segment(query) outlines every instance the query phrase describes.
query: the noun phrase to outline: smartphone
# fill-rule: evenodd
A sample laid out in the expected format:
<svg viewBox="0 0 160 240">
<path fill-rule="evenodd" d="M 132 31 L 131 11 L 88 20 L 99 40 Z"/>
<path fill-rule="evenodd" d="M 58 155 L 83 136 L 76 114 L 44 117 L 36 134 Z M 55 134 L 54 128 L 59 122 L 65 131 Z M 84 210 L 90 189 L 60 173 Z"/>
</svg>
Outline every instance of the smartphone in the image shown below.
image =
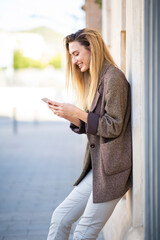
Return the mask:
<svg viewBox="0 0 160 240">
<path fill-rule="evenodd" d="M 46 103 L 48 103 L 48 101 L 51 101 L 49 100 L 51 99 L 45 98 L 40 99 Z"/>
</svg>

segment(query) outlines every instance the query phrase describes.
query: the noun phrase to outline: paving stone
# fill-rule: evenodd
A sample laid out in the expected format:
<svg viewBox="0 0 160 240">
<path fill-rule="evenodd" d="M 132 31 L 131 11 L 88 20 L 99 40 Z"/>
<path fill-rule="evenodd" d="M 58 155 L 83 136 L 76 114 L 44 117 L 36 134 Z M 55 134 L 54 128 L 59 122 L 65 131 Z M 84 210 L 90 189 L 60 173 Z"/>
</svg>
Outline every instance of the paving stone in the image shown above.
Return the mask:
<svg viewBox="0 0 160 240">
<path fill-rule="evenodd" d="M 43 235 L 47 236 L 48 232 L 48 229 L 43 230 L 40 228 L 38 229 L 33 229 L 28 231 L 27 236 L 27 237 L 32 236 L 36 236 L 34 237 L 39 236 L 45 236 Z"/>
<path fill-rule="evenodd" d="M 18 236 L 6 236 L 1 240 L 27 240 L 27 237 L 25 236 L 20 236 L 16 235 Z"/>
<path fill-rule="evenodd" d="M 47 235 L 36 235 L 38 236 L 30 235 L 32 236 L 29 236 L 25 239 L 28 240 L 46 240 L 47 239 Z"/>
<path fill-rule="evenodd" d="M 10 121 L 2 123 L 0 117 L 0 203 L 0 240 L 44 240 L 47 238 L 51 217 L 54 210 L 67 196 L 73 188 L 73 184 L 81 172 L 85 147 L 85 139 L 84 135 L 77 135 L 70 130 L 68 122 L 42 122 L 36 125 L 32 123 L 24 123 L 18 122 L 18 131 L 16 135 L 13 132 L 12 126 Z M 77 221 L 72 227 L 70 238 L 71 240 L 73 235 L 74 229 L 77 223 Z M 97 240 L 103 240 L 102 233 L 101 233 Z"/>
<path fill-rule="evenodd" d="M 5 233 L 5 237 L 11 236 L 14 237 L 12 236 L 17 237 L 21 237 L 19 236 L 23 237 L 21 236 L 27 236 L 27 230 L 25 229 L 26 230 L 22 229 L 24 230 L 19 229 L 15 229 L 13 230 L 7 230 Z"/>
</svg>

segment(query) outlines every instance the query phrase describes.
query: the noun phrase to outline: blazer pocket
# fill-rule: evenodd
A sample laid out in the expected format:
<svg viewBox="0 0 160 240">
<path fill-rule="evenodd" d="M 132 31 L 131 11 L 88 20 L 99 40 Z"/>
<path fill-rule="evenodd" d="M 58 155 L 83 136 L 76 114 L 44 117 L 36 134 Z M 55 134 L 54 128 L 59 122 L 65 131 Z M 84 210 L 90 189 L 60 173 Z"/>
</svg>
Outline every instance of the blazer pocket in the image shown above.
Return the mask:
<svg viewBox="0 0 160 240">
<path fill-rule="evenodd" d="M 101 159 L 106 175 L 113 175 L 119 173 L 128 169 L 131 168 L 131 142 L 126 140 L 127 141 L 125 141 L 120 138 L 118 138 L 106 143 L 102 143 L 100 146 Z"/>
</svg>

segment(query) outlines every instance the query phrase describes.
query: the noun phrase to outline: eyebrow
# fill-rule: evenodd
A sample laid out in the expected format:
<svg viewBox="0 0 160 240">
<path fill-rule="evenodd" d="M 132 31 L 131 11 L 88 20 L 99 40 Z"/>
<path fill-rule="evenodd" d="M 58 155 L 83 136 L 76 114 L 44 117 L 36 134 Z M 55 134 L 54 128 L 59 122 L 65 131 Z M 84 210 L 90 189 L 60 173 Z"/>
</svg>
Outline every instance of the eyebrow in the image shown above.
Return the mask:
<svg viewBox="0 0 160 240">
<path fill-rule="evenodd" d="M 71 53 L 70 54 L 72 55 L 79 50 L 75 50 Z"/>
</svg>

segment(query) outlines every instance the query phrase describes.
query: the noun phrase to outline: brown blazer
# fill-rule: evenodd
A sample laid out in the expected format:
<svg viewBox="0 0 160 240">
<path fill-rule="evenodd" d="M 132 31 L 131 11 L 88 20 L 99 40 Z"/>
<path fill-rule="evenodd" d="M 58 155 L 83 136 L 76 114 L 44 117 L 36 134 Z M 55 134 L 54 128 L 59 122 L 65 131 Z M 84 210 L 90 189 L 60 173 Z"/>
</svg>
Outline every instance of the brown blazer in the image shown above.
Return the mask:
<svg viewBox="0 0 160 240">
<path fill-rule="evenodd" d="M 93 173 L 93 203 L 100 203 L 112 200 L 123 196 L 131 186 L 131 153 L 132 149 L 131 138 L 131 109 L 130 88 L 129 84 L 121 70 L 110 64 L 105 62 L 103 66 L 99 81 L 97 90 L 90 110 L 88 114 L 87 123 L 81 121 L 81 124 L 79 128 L 71 123 L 70 126 L 73 131 L 79 134 L 86 133 L 87 135 L 88 141 L 84 158 L 83 169 L 81 174 L 77 181 L 74 184 L 74 186 L 78 185 L 79 183 L 86 175 L 91 168 Z"/>
</svg>

